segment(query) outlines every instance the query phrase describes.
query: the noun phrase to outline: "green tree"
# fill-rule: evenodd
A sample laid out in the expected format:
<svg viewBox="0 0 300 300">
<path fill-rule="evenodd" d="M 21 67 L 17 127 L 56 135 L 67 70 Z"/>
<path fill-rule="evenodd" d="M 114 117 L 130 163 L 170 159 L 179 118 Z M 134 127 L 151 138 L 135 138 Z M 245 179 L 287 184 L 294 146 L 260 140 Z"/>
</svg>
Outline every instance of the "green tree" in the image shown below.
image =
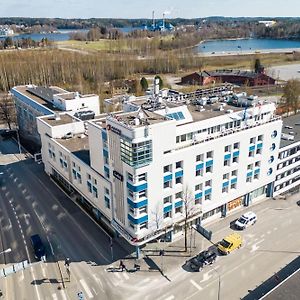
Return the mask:
<svg viewBox="0 0 300 300">
<path fill-rule="evenodd" d="M 148 88 L 148 82 L 146 78 L 144 77 L 142 77 L 140 81 L 140 85 L 141 85 L 143 91 L 146 91 Z"/>
<path fill-rule="evenodd" d="M 162 78 L 158 75 L 156 75 L 154 79 L 159 79 L 159 89 L 162 89 L 164 85 L 163 82 Z"/>
<path fill-rule="evenodd" d="M 283 89 L 284 93 L 281 99 L 288 113 L 288 115 L 291 110 L 296 114 L 300 106 L 300 99 L 299 101 L 300 95 L 300 81 L 295 79 L 291 79 L 293 80 L 288 80 L 287 83 Z"/>
</svg>

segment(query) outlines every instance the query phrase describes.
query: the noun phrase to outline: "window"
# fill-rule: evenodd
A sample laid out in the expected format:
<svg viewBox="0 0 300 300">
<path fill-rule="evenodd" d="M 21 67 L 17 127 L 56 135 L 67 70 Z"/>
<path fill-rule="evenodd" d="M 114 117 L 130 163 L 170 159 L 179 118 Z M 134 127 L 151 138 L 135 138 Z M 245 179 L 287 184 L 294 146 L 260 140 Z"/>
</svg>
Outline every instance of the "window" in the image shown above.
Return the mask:
<svg viewBox="0 0 300 300">
<path fill-rule="evenodd" d="M 239 157 L 237 156 L 235 157 L 233 157 L 232 162 L 234 163 L 238 163 L 239 159 Z"/>
<path fill-rule="evenodd" d="M 277 135 L 278 134 L 276 130 L 274 130 L 271 135 L 272 138 L 275 138 Z"/>
<path fill-rule="evenodd" d="M 181 184 L 182 182 L 182 177 L 177 177 L 175 180 L 175 184 Z"/>
<path fill-rule="evenodd" d="M 212 173 L 213 169 L 213 167 L 212 166 L 208 166 L 207 168 L 206 166 L 206 173 Z"/>
<path fill-rule="evenodd" d="M 224 152 L 230 152 L 231 150 L 231 145 L 227 145 L 226 147 L 225 145 Z"/>
<path fill-rule="evenodd" d="M 175 194 L 175 199 L 177 200 L 178 199 L 182 199 L 182 192 L 179 192 Z"/>
<path fill-rule="evenodd" d="M 143 206 L 145 207 L 140 207 L 139 209 L 139 213 L 142 214 L 143 213 L 147 213 L 147 206 Z"/>
<path fill-rule="evenodd" d="M 223 180 L 228 179 L 229 179 L 229 173 L 225 173 L 224 175 L 223 173 Z"/>
<path fill-rule="evenodd" d="M 230 159 L 226 159 L 225 161 L 224 159 L 224 166 L 230 166 Z"/>
<path fill-rule="evenodd" d="M 255 174 L 254 175 L 254 179 L 259 179 L 259 173 Z"/>
<path fill-rule="evenodd" d="M 252 170 L 253 168 L 253 164 L 249 164 L 247 167 L 247 170 Z"/>
<path fill-rule="evenodd" d="M 202 184 L 197 184 L 195 187 L 195 191 L 203 190 L 202 189 Z"/>
<path fill-rule="evenodd" d="M 263 141 L 263 135 L 259 135 L 258 137 L 258 141 Z"/>
<path fill-rule="evenodd" d="M 207 159 L 212 158 L 213 158 L 213 151 L 210 151 L 206 153 L 206 157 Z"/>
<path fill-rule="evenodd" d="M 164 188 L 171 188 L 172 186 L 172 182 L 171 181 L 167 181 L 165 182 L 164 183 Z"/>
<path fill-rule="evenodd" d="M 240 143 L 238 142 L 236 143 L 234 143 L 234 149 L 239 149 Z"/>
<path fill-rule="evenodd" d="M 256 148 L 256 154 L 261 154 L 262 152 L 262 148 L 258 148 L 257 150 Z"/>
<path fill-rule="evenodd" d="M 196 170 L 196 176 L 203 176 L 203 169 L 198 169 L 200 170 Z"/>
<path fill-rule="evenodd" d="M 179 143 L 180 141 L 180 137 L 178 136 L 176 136 L 176 143 Z"/>
<path fill-rule="evenodd" d="M 222 188 L 222 193 L 228 193 L 228 189 L 229 191 L 228 186 Z"/>
<path fill-rule="evenodd" d="M 204 154 L 200 154 L 196 156 L 196 162 L 200 161 L 204 161 Z"/>
<path fill-rule="evenodd" d="M 133 229 L 135 230 L 135 224 L 134 224 L 131 222 L 129 222 L 129 226 Z"/>
<path fill-rule="evenodd" d="M 108 157 L 104 157 L 104 164 L 107 164 L 108 166 L 109 162 Z"/>
<path fill-rule="evenodd" d="M 87 177 L 90 181 L 91 179 L 91 175 L 89 174 L 87 174 Z"/>
<path fill-rule="evenodd" d="M 172 216 L 171 211 L 164 213 L 164 219 L 167 218 L 171 218 Z"/>
<path fill-rule="evenodd" d="M 260 167 L 261 162 L 260 161 L 256 161 L 255 163 L 255 167 Z M 273 158 L 274 158 L 274 157 L 273 156 Z"/>
<path fill-rule="evenodd" d="M 138 196 L 139 198 L 146 197 L 147 197 L 147 191 L 145 190 L 140 191 L 138 192 Z"/>
<path fill-rule="evenodd" d="M 205 194 L 205 200 L 211 200 L 211 194 L 207 194 L 206 196 Z"/>
<path fill-rule="evenodd" d="M 236 183 L 232 183 L 230 187 L 232 189 L 236 189 L 237 184 Z"/>
<path fill-rule="evenodd" d="M 96 198 L 98 198 L 98 190 L 94 185 L 93 187 L 93 196 Z"/>
<path fill-rule="evenodd" d="M 273 169 L 271 168 L 270 167 L 267 173 L 267 175 L 271 175 L 273 173 Z"/>
<path fill-rule="evenodd" d="M 104 198 L 105 202 L 105 207 L 109 209 L 110 209 L 110 199 L 109 198 L 105 196 Z"/>
<path fill-rule="evenodd" d="M 182 206 L 178 207 L 175 208 L 175 213 L 177 214 L 178 213 L 182 213 Z"/>
<path fill-rule="evenodd" d="M 252 177 L 247 177 L 246 180 L 247 184 L 248 183 L 252 182 Z"/>
<path fill-rule="evenodd" d="M 132 215 L 133 214 L 135 213 L 135 209 L 129 205 L 129 211 Z"/>
<path fill-rule="evenodd" d="M 89 192 L 92 193 L 92 186 L 91 182 L 87 181 L 87 185 L 88 189 Z"/>
<path fill-rule="evenodd" d="M 143 141 L 138 143 L 134 143 L 131 141 L 123 137 L 122 136 L 120 140 L 121 156 L 121 160 L 130 166 L 135 167 L 135 168 L 147 165 L 152 161 L 152 142 L 151 140 Z"/>
<path fill-rule="evenodd" d="M 128 194 L 132 199 L 134 196 L 134 194 L 132 190 L 128 189 Z"/>
<path fill-rule="evenodd" d="M 238 172 L 237 170 L 233 170 L 231 173 L 231 176 L 236 177 Z"/>
<path fill-rule="evenodd" d="M 212 181 L 213 180 L 209 180 L 205 182 L 205 187 L 211 187 Z"/>
<path fill-rule="evenodd" d="M 131 173 L 127 172 L 127 177 L 129 181 L 133 182 L 133 175 Z"/>
<path fill-rule="evenodd" d="M 148 222 L 143 222 L 145 223 L 141 223 L 139 226 L 140 230 L 145 229 L 149 228 L 148 227 Z"/>
<path fill-rule="evenodd" d="M 275 150 L 276 146 L 275 143 L 272 143 L 271 147 L 270 148 L 271 151 Z"/>
<path fill-rule="evenodd" d="M 182 184 L 182 177 L 177 177 L 175 180 L 175 184 Z"/>
<path fill-rule="evenodd" d="M 169 197 L 165 197 L 163 200 L 164 205 L 165 204 L 173 202 L 172 201 L 172 196 L 167 196 Z"/>
<path fill-rule="evenodd" d="M 147 181 L 147 174 L 145 173 L 140 174 L 138 175 L 138 179 L 139 183 L 141 181 Z"/>
<path fill-rule="evenodd" d="M 255 144 L 256 139 L 254 138 L 256 137 L 252 137 L 251 139 L 250 137 L 250 144 Z"/>
<path fill-rule="evenodd" d="M 171 172 L 172 172 L 172 165 L 171 165 L 164 166 L 164 170 L 163 168 L 164 173 Z"/>
<path fill-rule="evenodd" d="M 250 157 L 254 157 L 254 151 L 249 151 L 248 157 L 249 156 Z"/>
<path fill-rule="evenodd" d="M 177 163 L 176 161 L 176 169 L 181 168 L 182 168 L 183 161 L 182 163 L 182 161 L 178 161 Z"/>
</svg>

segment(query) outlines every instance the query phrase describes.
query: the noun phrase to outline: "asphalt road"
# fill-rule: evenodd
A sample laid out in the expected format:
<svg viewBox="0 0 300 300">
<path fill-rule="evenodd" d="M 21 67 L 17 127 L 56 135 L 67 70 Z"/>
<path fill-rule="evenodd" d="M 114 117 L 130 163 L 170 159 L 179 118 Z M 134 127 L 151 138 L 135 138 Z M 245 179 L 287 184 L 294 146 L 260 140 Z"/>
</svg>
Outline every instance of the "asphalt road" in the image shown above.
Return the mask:
<svg viewBox="0 0 300 300">
<path fill-rule="evenodd" d="M 24 155 L 17 154 L 17 147 L 12 141 L 0 141 L 0 171 L 1 175 L 0 198 L 0 217 L 1 237 L 0 250 L 13 249 L 10 253 L 0 255 L 2 267 L 26 260 L 34 264 L 30 268 L 1 279 L 0 286 L 3 290 L 5 299 L 39 299 L 74 299 L 81 290 L 87 299 L 91 298 L 100 299 L 112 299 L 114 291 L 106 280 L 105 266 L 112 263 L 109 237 L 100 228 L 53 184 L 43 171 L 42 164 L 34 163 L 32 159 L 25 159 Z M 30 243 L 30 236 L 37 233 L 40 235 L 46 247 L 47 257 L 47 263 L 36 262 Z M 128 249 L 115 242 L 113 251 L 114 261 L 129 254 Z M 68 277 L 63 262 L 66 257 L 70 258 L 71 281 L 68 283 Z M 93 283 L 87 282 L 93 277 Z M 62 278 L 66 288 L 63 288 Z M 93 290 L 90 288 L 94 284 Z"/>
</svg>

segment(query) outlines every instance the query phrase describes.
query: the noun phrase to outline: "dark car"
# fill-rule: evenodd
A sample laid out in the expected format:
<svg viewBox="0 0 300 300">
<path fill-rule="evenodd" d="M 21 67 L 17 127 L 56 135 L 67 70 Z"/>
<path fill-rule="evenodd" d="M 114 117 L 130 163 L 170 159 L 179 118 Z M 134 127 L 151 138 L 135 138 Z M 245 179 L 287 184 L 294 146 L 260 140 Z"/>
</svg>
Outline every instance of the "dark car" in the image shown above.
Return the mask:
<svg viewBox="0 0 300 300">
<path fill-rule="evenodd" d="M 30 238 L 33 249 L 34 250 L 35 258 L 39 260 L 45 260 L 46 253 L 45 252 L 45 248 L 43 243 L 39 235 L 37 234 L 33 235 L 32 234 L 31 238 Z"/>
<path fill-rule="evenodd" d="M 299 199 L 296 203 L 299 207 L 300 205 L 300 201 Z"/>
<path fill-rule="evenodd" d="M 0 134 L 2 135 L 0 136 L 4 139 L 15 138 L 17 137 L 17 134 L 15 130 L 3 129 L 5 130 L 2 130 Z"/>
<path fill-rule="evenodd" d="M 217 255 L 216 253 L 210 250 L 207 250 L 200 253 L 196 256 L 190 260 L 189 264 L 190 268 L 194 271 L 200 271 L 205 265 L 214 263 L 216 259 Z"/>
</svg>

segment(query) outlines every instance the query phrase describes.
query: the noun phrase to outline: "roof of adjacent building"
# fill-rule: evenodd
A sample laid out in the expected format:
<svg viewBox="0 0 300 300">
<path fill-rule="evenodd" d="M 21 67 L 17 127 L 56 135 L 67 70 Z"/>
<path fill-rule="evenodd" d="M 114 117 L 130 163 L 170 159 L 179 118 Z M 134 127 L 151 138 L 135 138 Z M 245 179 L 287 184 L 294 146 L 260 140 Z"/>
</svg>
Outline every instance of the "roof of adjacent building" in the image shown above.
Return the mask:
<svg viewBox="0 0 300 300">
<path fill-rule="evenodd" d="M 290 116 L 282 119 L 283 121 L 282 133 L 280 145 L 280 148 L 290 145 L 296 142 L 300 141 L 300 114 L 295 114 L 297 115 Z"/>
<path fill-rule="evenodd" d="M 37 90 L 30 87 L 23 85 L 25 86 L 18 86 L 14 87 L 15 90 L 27 97 L 49 109 L 53 111 L 54 112 L 60 112 L 62 111 L 58 108 L 54 106 L 49 102 L 44 99 L 47 97 L 51 97 L 51 95 L 62 93 L 66 91 L 58 87 L 41 88 L 40 86 L 38 90 Z M 33 91 L 37 91 L 34 94 Z M 44 97 L 40 96 L 44 94 Z M 40 94 L 38 92 L 39 90 Z"/>
<path fill-rule="evenodd" d="M 56 141 L 68 150 L 75 156 L 79 159 L 81 160 L 88 165 L 90 165 L 89 141 L 87 135 L 81 134 L 80 135 L 76 135 L 70 138 L 62 139 L 55 139 Z"/>
<path fill-rule="evenodd" d="M 65 114 L 54 115 L 50 116 L 46 116 L 41 119 L 49 125 L 52 126 L 56 126 L 70 123 L 75 122 L 79 122 L 80 120 L 70 115 L 65 113 Z"/>
</svg>

